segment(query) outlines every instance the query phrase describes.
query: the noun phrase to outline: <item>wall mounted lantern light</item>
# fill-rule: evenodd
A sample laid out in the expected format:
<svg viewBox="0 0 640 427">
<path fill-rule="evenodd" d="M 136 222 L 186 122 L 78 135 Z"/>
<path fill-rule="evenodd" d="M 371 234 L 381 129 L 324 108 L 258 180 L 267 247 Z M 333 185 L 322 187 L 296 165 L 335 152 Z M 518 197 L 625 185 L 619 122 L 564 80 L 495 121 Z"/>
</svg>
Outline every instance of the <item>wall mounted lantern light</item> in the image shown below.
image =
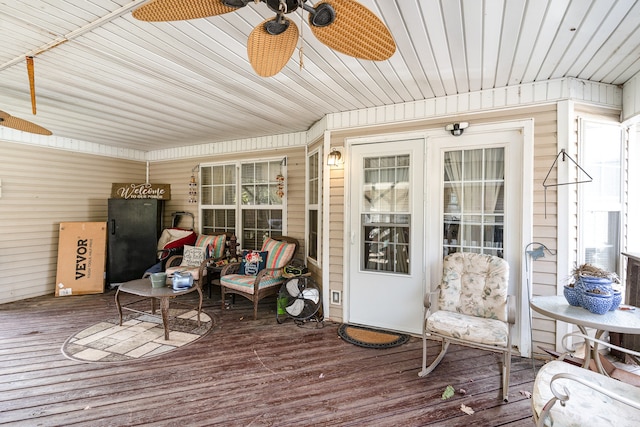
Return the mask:
<svg viewBox="0 0 640 427">
<path fill-rule="evenodd" d="M 449 131 L 454 136 L 458 136 L 462 135 L 463 131 L 469 126 L 469 122 L 459 122 L 461 123 L 456 123 L 450 124 L 445 127 L 445 130 Z"/>
<path fill-rule="evenodd" d="M 341 152 L 339 151 L 335 148 L 333 148 L 331 152 L 328 154 L 327 159 L 327 165 L 330 166 L 337 166 L 342 163 L 343 163 L 342 156 Z"/>
</svg>

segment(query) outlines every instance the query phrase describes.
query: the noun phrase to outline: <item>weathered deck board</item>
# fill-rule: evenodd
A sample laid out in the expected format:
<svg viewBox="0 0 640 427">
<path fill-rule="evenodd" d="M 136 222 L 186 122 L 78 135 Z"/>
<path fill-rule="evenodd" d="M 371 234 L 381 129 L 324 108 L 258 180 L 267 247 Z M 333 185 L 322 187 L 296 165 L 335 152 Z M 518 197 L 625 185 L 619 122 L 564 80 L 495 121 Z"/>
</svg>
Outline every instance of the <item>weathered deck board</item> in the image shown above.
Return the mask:
<svg viewBox="0 0 640 427">
<path fill-rule="evenodd" d="M 499 355 L 453 345 L 440 366 L 426 378 L 418 378 L 422 349 L 420 338 L 413 338 L 403 346 L 384 350 L 363 349 L 344 342 L 337 335 L 338 324 L 326 322 L 324 329 L 311 322 L 298 328 L 291 320 L 280 325 L 275 322 L 274 301 L 266 300 L 260 305 L 259 321 L 253 321 L 249 301 L 239 299 L 230 310 L 220 310 L 219 299 L 205 300 L 205 310 L 214 318 L 216 325 L 207 336 L 183 349 L 159 357 L 121 364 L 83 363 L 67 359 L 60 350 L 65 340 L 76 332 L 101 320 L 116 317 L 113 291 L 105 294 L 58 298 L 47 296 L 0 306 L 0 425 L 88 425 L 97 426 L 150 425 L 175 426 L 210 425 L 241 426 L 398 426 L 447 425 L 445 426 L 532 426 L 530 402 L 520 391 L 531 391 L 534 375 L 530 359 L 513 358 L 509 403 L 502 403 Z M 467 392 L 447 400 L 441 400 L 442 391 L 449 384 Z M 475 415 L 466 415 L 459 409 L 462 403 L 476 410 Z M 428 347 L 431 358 L 438 352 L 438 342 Z"/>
</svg>

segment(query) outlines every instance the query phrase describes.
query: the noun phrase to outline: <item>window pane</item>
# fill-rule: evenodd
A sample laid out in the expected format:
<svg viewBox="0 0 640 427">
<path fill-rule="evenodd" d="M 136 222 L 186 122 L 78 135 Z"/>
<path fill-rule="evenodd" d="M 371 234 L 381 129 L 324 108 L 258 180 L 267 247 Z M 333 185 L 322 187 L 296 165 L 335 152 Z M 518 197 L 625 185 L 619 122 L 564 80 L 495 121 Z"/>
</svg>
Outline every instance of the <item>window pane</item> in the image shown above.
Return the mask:
<svg viewBox="0 0 640 427">
<path fill-rule="evenodd" d="M 486 253 L 502 257 L 504 213 L 504 148 L 453 151 L 445 153 L 443 193 L 444 197 L 443 255 L 461 251 L 465 252 Z"/>
<path fill-rule="evenodd" d="M 282 235 L 282 210 L 248 209 L 243 209 L 243 248 L 257 250 L 261 248 L 264 238 L 270 236 L 277 236 Z"/>
<path fill-rule="evenodd" d="M 313 259 L 317 259 L 318 255 L 318 249 L 317 251 L 318 243 L 318 210 L 308 210 L 309 222 L 309 235 L 308 239 L 309 241 L 308 256 Z"/>
<path fill-rule="evenodd" d="M 409 274 L 409 253 L 410 249 L 408 237 L 410 233 L 409 198 L 409 156 L 387 156 L 367 158 L 363 160 L 365 167 L 363 172 L 364 186 L 363 192 L 364 198 L 363 203 L 364 213 L 361 218 L 362 230 L 363 257 L 360 262 L 362 270 L 377 271 L 384 271 L 396 273 Z"/>
</svg>

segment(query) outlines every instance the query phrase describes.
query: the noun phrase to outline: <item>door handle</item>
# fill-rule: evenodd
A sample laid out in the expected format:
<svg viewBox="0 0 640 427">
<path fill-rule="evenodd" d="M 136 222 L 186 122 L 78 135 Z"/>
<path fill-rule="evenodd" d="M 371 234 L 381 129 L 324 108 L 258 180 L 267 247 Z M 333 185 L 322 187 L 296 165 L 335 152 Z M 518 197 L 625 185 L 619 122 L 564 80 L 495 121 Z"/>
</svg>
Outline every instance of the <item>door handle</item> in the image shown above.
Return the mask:
<svg viewBox="0 0 640 427">
<path fill-rule="evenodd" d="M 351 232 L 350 240 L 352 245 L 355 244 L 355 232 Z"/>
<path fill-rule="evenodd" d="M 115 235 L 115 221 L 113 218 L 110 222 L 110 233 L 111 235 Z"/>
</svg>

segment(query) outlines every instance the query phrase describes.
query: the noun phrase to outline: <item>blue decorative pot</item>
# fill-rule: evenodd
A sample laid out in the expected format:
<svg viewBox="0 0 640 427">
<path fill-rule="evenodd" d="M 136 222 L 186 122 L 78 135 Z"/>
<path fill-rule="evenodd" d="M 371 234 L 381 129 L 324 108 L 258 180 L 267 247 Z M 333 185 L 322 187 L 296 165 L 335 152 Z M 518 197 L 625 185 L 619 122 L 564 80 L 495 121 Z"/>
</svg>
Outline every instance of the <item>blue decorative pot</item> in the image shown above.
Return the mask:
<svg viewBox="0 0 640 427">
<path fill-rule="evenodd" d="M 575 287 L 571 287 L 565 284 L 564 289 L 564 295 L 568 303 L 572 306 L 580 306 L 579 296 L 578 295 L 578 291 Z"/>
<path fill-rule="evenodd" d="M 613 296 L 612 304 L 609 310 L 610 311 L 616 310 L 619 306 L 621 304 L 622 298 L 622 293 L 619 291 L 614 291 Z"/>
<path fill-rule="evenodd" d="M 601 294 L 599 293 L 585 292 L 582 296 L 583 307 L 592 313 L 597 314 L 604 314 L 609 311 L 612 305 L 613 299 L 613 294 L 612 292 Z"/>
<path fill-rule="evenodd" d="M 578 299 L 580 306 L 584 307 L 583 297 L 584 293 L 596 290 L 602 293 L 608 293 L 613 294 L 612 283 L 610 279 L 600 277 L 586 276 L 581 275 L 574 285 L 578 292 Z"/>
</svg>

